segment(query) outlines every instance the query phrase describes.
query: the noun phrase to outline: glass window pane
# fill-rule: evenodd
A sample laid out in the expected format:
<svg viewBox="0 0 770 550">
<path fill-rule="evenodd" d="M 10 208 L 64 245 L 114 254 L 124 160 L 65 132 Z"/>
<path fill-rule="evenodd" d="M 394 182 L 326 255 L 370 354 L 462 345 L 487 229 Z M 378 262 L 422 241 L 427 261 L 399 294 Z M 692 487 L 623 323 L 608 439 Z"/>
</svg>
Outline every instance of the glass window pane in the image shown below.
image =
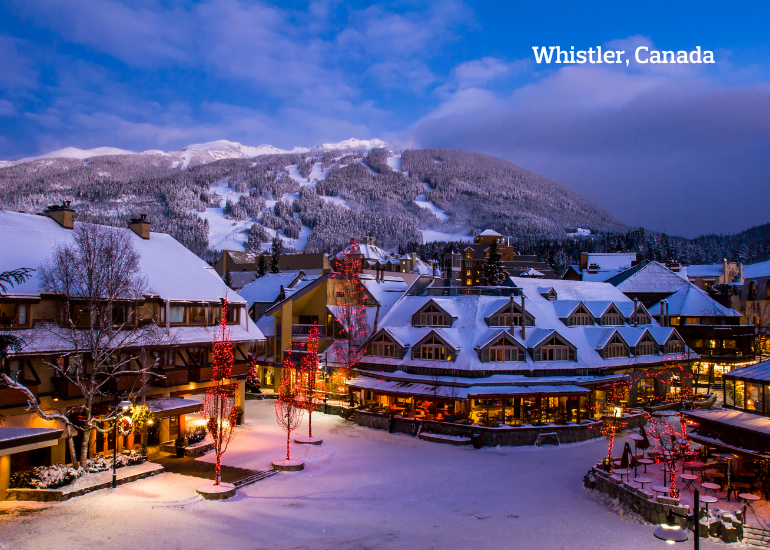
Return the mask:
<svg viewBox="0 0 770 550">
<path fill-rule="evenodd" d="M 734 381 L 731 379 L 725 379 L 724 388 L 724 400 L 725 404 L 730 406 L 734 405 Z"/>
<path fill-rule="evenodd" d="M 744 391 L 744 381 L 740 380 L 735 380 L 735 406 L 739 408 L 745 408 Z"/>
<path fill-rule="evenodd" d="M 762 391 L 762 385 L 754 383 L 748 382 L 746 384 L 746 409 L 752 411 L 763 412 L 762 401 L 763 396 Z"/>
<path fill-rule="evenodd" d="M 171 306 L 169 309 L 169 321 L 172 323 L 183 323 L 185 320 L 185 310 L 184 306 Z"/>
</svg>

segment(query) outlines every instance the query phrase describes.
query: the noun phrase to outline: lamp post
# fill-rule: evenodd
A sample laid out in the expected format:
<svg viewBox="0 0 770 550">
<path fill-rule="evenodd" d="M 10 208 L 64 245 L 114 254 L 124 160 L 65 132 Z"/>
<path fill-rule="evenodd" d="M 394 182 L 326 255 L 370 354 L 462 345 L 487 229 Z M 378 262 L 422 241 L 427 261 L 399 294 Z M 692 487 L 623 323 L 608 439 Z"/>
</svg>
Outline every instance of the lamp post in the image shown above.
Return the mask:
<svg viewBox="0 0 770 550">
<path fill-rule="evenodd" d="M 115 416 L 113 428 L 113 434 L 114 438 L 113 443 L 113 454 L 112 477 L 112 488 L 116 488 L 117 485 L 116 480 L 116 466 L 117 448 L 118 444 L 117 435 L 118 415 L 121 410 L 125 412 L 131 407 L 131 401 L 122 400 L 119 404 L 117 398 L 117 388 L 114 394 L 115 410 Z"/>
<path fill-rule="evenodd" d="M 694 549 L 699 550 L 699 522 L 698 518 L 699 512 L 699 489 L 694 490 L 694 508 L 692 514 L 685 515 L 679 514 L 670 509 L 668 512 L 666 522 L 658 527 L 653 534 L 657 538 L 671 544 L 688 541 L 688 536 L 686 530 L 677 525 L 674 519 L 676 517 L 682 518 L 693 522 L 694 528 Z"/>
</svg>

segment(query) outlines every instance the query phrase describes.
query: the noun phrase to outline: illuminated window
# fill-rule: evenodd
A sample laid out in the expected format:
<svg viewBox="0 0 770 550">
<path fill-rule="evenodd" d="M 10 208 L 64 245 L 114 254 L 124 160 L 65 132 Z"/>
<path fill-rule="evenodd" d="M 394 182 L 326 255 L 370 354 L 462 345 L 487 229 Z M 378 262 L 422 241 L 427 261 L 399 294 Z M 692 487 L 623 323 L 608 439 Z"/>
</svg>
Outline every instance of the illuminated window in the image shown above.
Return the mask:
<svg viewBox="0 0 770 550">
<path fill-rule="evenodd" d="M 501 338 L 483 352 L 483 361 L 488 362 L 519 362 L 525 360 L 524 351 L 517 347 L 504 338 Z"/>
<path fill-rule="evenodd" d="M 540 348 L 536 355 L 536 360 L 543 361 L 574 361 L 574 353 L 568 346 L 563 343 L 556 337 L 552 337 L 547 343 Z"/>
<path fill-rule="evenodd" d="M 670 324 L 673 326 L 677 326 L 680 324 L 680 320 L 679 317 L 672 316 L 671 318 L 670 316 Z"/>
<path fill-rule="evenodd" d="M 636 347 L 636 355 L 656 355 L 658 351 L 658 345 L 650 339 L 649 336 L 645 336 L 645 337 Z"/>
<path fill-rule="evenodd" d="M 169 306 L 169 323 L 185 323 L 185 306 Z"/>
<path fill-rule="evenodd" d="M 416 349 L 414 357 L 417 359 L 436 360 L 449 360 L 445 344 L 435 337 L 431 336 L 422 344 Z"/>
<path fill-rule="evenodd" d="M 683 345 L 679 340 L 675 339 L 671 339 L 666 343 L 665 348 L 665 353 L 668 354 L 681 353 L 683 350 Z"/>
<path fill-rule="evenodd" d="M 385 333 L 383 333 L 373 341 L 370 347 L 370 354 L 374 356 L 387 357 L 396 357 L 396 346 Z"/>
<path fill-rule="evenodd" d="M 618 335 L 615 335 L 610 342 L 604 347 L 604 359 L 619 357 L 629 357 L 628 349 L 626 345 Z"/>
<path fill-rule="evenodd" d="M 736 340 L 733 339 L 723 340 L 723 347 L 726 348 L 736 348 L 737 344 Z"/>
</svg>

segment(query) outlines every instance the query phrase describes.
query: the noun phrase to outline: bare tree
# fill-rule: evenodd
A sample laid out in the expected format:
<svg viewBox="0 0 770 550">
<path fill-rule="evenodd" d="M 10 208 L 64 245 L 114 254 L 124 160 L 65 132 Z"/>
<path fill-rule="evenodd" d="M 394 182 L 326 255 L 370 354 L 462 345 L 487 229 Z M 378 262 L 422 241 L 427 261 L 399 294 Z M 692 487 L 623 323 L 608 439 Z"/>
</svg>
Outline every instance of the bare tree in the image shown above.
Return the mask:
<svg viewBox="0 0 770 550">
<path fill-rule="evenodd" d="M 149 360 L 141 348 L 168 343 L 168 338 L 152 318 L 140 319 L 140 309 L 150 289 L 140 270 L 140 257 L 127 232 L 104 226 L 81 224 L 74 231 L 72 243 L 57 246 L 52 256 L 40 268 L 40 291 L 58 296 L 60 301 L 60 323 L 48 323 L 37 326 L 35 337 L 42 342 L 49 342 L 68 350 L 65 356 L 46 363 L 64 383 L 73 384 L 83 397 L 83 405 L 68 408 L 65 414 L 50 415 L 41 410 L 38 403 L 30 401 L 30 406 L 42 417 L 63 421 L 68 427 L 74 427 L 83 433 L 79 461 L 87 459 L 90 440 L 94 431 L 107 432 L 116 410 L 105 416 L 93 413 L 95 405 L 116 394 L 118 385 L 126 382 L 126 398 L 142 394 L 157 361 Z M 81 421 L 76 425 L 69 419 L 75 411 Z M 79 459 L 71 445 L 73 463 Z"/>
</svg>

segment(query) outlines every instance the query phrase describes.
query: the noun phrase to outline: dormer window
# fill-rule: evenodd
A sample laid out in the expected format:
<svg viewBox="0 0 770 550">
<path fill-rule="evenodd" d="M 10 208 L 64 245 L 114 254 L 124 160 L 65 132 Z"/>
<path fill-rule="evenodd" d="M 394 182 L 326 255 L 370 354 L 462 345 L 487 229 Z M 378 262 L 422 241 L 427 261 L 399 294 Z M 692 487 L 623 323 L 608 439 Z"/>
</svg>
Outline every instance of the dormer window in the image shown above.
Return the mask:
<svg viewBox="0 0 770 550">
<path fill-rule="evenodd" d="M 7 327 L 27 326 L 29 323 L 29 306 L 26 304 L 4 303 L 0 305 L 0 325 Z"/>
<path fill-rule="evenodd" d="M 520 362 L 525 361 L 525 352 L 517 346 L 513 344 L 505 338 L 501 337 L 482 353 L 482 362 Z"/>
<path fill-rule="evenodd" d="M 575 356 L 574 351 L 564 342 L 556 336 L 553 336 L 535 353 L 535 361 L 575 361 Z"/>
<path fill-rule="evenodd" d="M 624 341 L 616 333 L 607 345 L 605 345 L 603 352 L 603 357 L 606 359 L 618 357 L 628 357 L 629 353 L 628 348 Z"/>
<path fill-rule="evenodd" d="M 451 318 L 433 303 L 429 303 L 429 305 L 417 313 L 413 318 L 413 326 L 451 326 Z"/>
<path fill-rule="evenodd" d="M 487 319 L 489 327 L 500 327 L 521 326 L 525 317 L 520 308 L 519 304 L 514 304 L 512 313 L 510 305 L 506 305 L 488 318 Z M 534 326 L 534 321 L 530 313 L 527 313 L 526 318 L 526 326 Z"/>
<path fill-rule="evenodd" d="M 600 321 L 602 326 L 620 326 L 624 325 L 624 318 L 622 314 L 616 308 L 613 303 L 602 316 Z"/>
<path fill-rule="evenodd" d="M 441 340 L 434 336 L 430 336 L 415 349 L 413 357 L 416 359 L 435 360 L 446 361 L 451 359 L 451 354 L 446 345 Z"/>
<path fill-rule="evenodd" d="M 649 336 L 645 336 L 643 340 L 636 346 L 636 356 L 651 355 L 657 355 L 658 350 L 658 346 Z"/>
<path fill-rule="evenodd" d="M 651 325 L 651 318 L 647 311 L 641 306 L 637 308 L 636 313 L 633 320 L 636 324 L 641 325 Z"/>
<path fill-rule="evenodd" d="M 593 321 L 592 317 L 582 304 L 577 310 L 570 315 L 568 322 L 569 326 L 580 326 L 593 325 Z"/>
<path fill-rule="evenodd" d="M 384 357 L 396 357 L 396 345 L 384 332 L 374 339 L 370 345 L 369 350 L 369 354 L 373 356 Z"/>
<path fill-rule="evenodd" d="M 673 337 L 665 344 L 665 354 L 678 354 L 683 352 L 683 346 L 681 341 Z"/>
</svg>

